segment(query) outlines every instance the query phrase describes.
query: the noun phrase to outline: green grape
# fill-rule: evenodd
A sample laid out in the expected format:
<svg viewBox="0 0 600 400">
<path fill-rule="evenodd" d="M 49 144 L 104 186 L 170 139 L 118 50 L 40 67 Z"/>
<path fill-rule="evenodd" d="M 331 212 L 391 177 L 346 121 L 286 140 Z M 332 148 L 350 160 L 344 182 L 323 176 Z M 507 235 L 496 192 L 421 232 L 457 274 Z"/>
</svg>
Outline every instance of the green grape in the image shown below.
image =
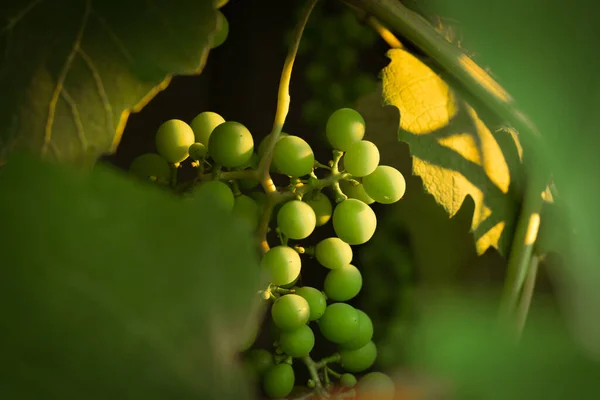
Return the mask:
<svg viewBox="0 0 600 400">
<path fill-rule="evenodd" d="M 283 234 L 289 238 L 297 240 L 303 239 L 309 236 L 314 230 L 316 226 L 316 216 L 311 206 L 306 203 L 299 200 L 293 200 L 284 204 L 277 213 L 277 223 L 280 230 Z"/>
<path fill-rule="evenodd" d="M 196 142 L 201 143 L 205 146 L 208 146 L 210 136 L 216 127 L 225 122 L 225 120 L 222 116 L 218 114 L 213 112 L 207 111 L 199 114 L 191 121 L 190 125 L 194 132 Z"/>
<path fill-rule="evenodd" d="M 338 204 L 335 209 L 333 215 L 333 225 L 337 236 L 345 242 L 351 245 L 358 245 L 363 244 L 370 240 L 376 230 L 377 220 L 374 211 L 367 205 L 361 201 L 356 199 L 347 199 Z"/>
<path fill-rule="evenodd" d="M 333 270 L 336 269 L 341 268 L 351 263 L 353 256 L 352 248 L 349 244 L 337 237 L 331 237 L 322 240 L 315 246 L 315 256 L 318 262 L 325 267 Z"/>
<path fill-rule="evenodd" d="M 358 399 L 362 399 L 393 400 L 395 397 L 395 385 L 392 379 L 386 374 L 379 372 L 371 372 L 366 374 L 360 379 L 356 388 L 358 396 Z"/>
<path fill-rule="evenodd" d="M 364 187 L 361 182 L 357 185 L 352 184 L 350 181 L 344 180 L 340 180 L 340 188 L 342 191 L 348 198 L 360 200 L 366 204 L 371 204 L 375 202 L 374 200 L 367 195 L 364 189 Z"/>
<path fill-rule="evenodd" d="M 329 299 L 336 301 L 347 301 L 355 297 L 360 291 L 362 287 L 362 276 L 359 270 L 354 265 L 349 264 L 340 268 L 329 271 L 324 282 L 324 290 Z"/>
<path fill-rule="evenodd" d="M 213 42 L 211 46 L 211 49 L 217 48 L 223 44 L 227 38 L 229 33 L 229 25 L 228 21 L 225 16 L 221 11 L 217 10 L 217 30 L 214 34 Z"/>
<path fill-rule="evenodd" d="M 299 328 L 292 331 L 285 331 L 280 334 L 279 341 L 279 345 L 284 352 L 291 357 L 300 358 L 308 355 L 313 348 L 315 343 L 315 337 L 311 328 L 307 325 L 304 325 Z"/>
<path fill-rule="evenodd" d="M 151 177 L 168 181 L 171 175 L 171 168 L 166 160 L 156 153 L 146 153 L 135 158 L 130 165 L 129 172 L 138 177 L 144 179 Z"/>
<path fill-rule="evenodd" d="M 312 194 L 309 198 L 304 200 L 308 204 L 309 204 L 315 213 L 316 217 L 316 228 L 325 225 L 330 219 L 332 215 L 333 207 L 331 202 L 329 198 L 323 193 L 319 191 Z"/>
<path fill-rule="evenodd" d="M 198 198 L 206 196 L 211 197 L 220 206 L 224 209 L 229 211 L 233 210 L 235 202 L 235 198 L 231 189 L 226 183 L 216 180 L 202 182 L 195 190 L 193 196 Z"/>
<path fill-rule="evenodd" d="M 290 394 L 294 387 L 295 379 L 294 371 L 291 365 L 284 363 L 275 365 L 266 371 L 263 377 L 263 390 L 268 397 L 275 398 L 283 398 Z"/>
<path fill-rule="evenodd" d="M 307 66 L 306 71 L 306 78 L 309 83 L 316 84 L 321 84 L 329 78 L 329 74 L 327 69 L 325 65 L 317 62 L 313 62 Z"/>
<path fill-rule="evenodd" d="M 244 165 L 249 162 L 252 157 L 254 148 L 254 144 L 252 136 L 249 130 L 243 125 L 237 122 L 229 121 L 221 124 L 215 128 L 209 138 L 208 151 L 211 158 L 217 163 L 229 168 L 237 168 Z"/>
<path fill-rule="evenodd" d="M 340 357 L 340 363 L 345 371 L 357 373 L 357 372 L 361 372 L 371 367 L 374 363 L 377 357 L 377 349 L 373 341 L 369 341 L 366 345 L 358 349 L 352 350 L 347 350 L 343 349 L 339 351 Z M 344 303 L 335 303 L 339 305 Z"/>
<path fill-rule="evenodd" d="M 295 330 L 308 322 L 310 312 L 308 302 L 302 297 L 295 294 L 286 294 L 277 299 L 274 303 L 271 310 L 271 314 L 274 324 L 283 331 Z"/>
<path fill-rule="evenodd" d="M 319 327 L 321 332 L 325 338 L 334 343 L 342 343 L 350 341 L 358 334 L 359 328 L 359 318 L 357 310 L 349 304 L 343 303 L 333 303 L 327 307 L 324 314 L 319 320 Z"/>
<path fill-rule="evenodd" d="M 233 215 L 246 222 L 251 229 L 254 230 L 258 227 L 260 215 L 261 211 L 256 201 L 250 197 L 246 195 L 241 195 L 235 198 L 233 209 Z"/>
<path fill-rule="evenodd" d="M 343 387 L 347 387 L 348 388 L 353 387 L 357 384 L 357 380 L 355 376 L 349 373 L 345 373 L 341 375 L 340 379 L 340 383 Z"/>
<path fill-rule="evenodd" d="M 300 137 L 289 135 L 278 140 L 275 146 L 273 154 L 273 163 L 278 172 L 293 177 L 300 177 L 308 174 L 313 170 L 315 159 L 314 154 L 309 144 Z"/>
<path fill-rule="evenodd" d="M 274 361 L 272 353 L 264 349 L 252 349 L 245 355 L 244 360 L 247 366 L 251 368 L 251 370 L 259 376 L 263 376 L 265 372 L 271 368 L 274 364 Z"/>
<path fill-rule="evenodd" d="M 157 131 L 155 141 L 156 148 L 159 154 L 169 163 L 179 163 L 187 159 L 189 155 L 188 151 L 190 147 L 195 141 L 194 133 L 191 127 L 183 121 L 176 119 L 172 119 L 161 124 Z"/>
<path fill-rule="evenodd" d="M 285 285 L 290 283 L 297 279 L 301 270 L 301 260 L 299 255 L 295 250 L 287 246 L 281 245 L 272 248 L 266 252 L 261 261 L 261 266 L 268 274 L 271 283 L 275 285 Z"/>
<path fill-rule="evenodd" d="M 267 134 L 261 141 L 258 148 L 258 153 L 259 157 L 263 157 L 267 146 L 268 140 L 271 136 L 271 134 Z M 284 132 L 281 132 L 279 136 L 278 141 L 282 139 L 284 137 L 289 136 L 289 134 Z"/>
<path fill-rule="evenodd" d="M 309 317 L 309 321 L 314 321 L 320 319 L 324 313 L 327 306 L 326 298 L 324 294 L 316 288 L 307 286 L 305 286 L 295 289 L 295 294 L 304 298 L 308 303 L 310 312 Z"/>
<path fill-rule="evenodd" d="M 359 316 L 359 330 L 357 336 L 353 339 L 351 341 L 340 344 L 340 348 L 348 350 L 355 350 L 360 348 L 367 344 L 373 337 L 374 329 L 372 321 L 368 315 L 364 311 L 357 309 Z"/>
<path fill-rule="evenodd" d="M 362 180 L 366 193 L 377 202 L 384 204 L 391 204 L 400 200 L 404 195 L 406 188 L 406 183 L 404 177 L 400 171 L 390 166 L 386 166 L 380 165 L 370 174 L 364 177 Z"/>
<path fill-rule="evenodd" d="M 207 149 L 205 145 L 201 143 L 197 142 L 193 144 L 192 144 L 189 149 L 189 155 L 192 160 L 196 161 L 203 160 L 205 157 L 207 153 Z"/>
<path fill-rule="evenodd" d="M 372 173 L 378 166 L 380 159 L 380 154 L 376 145 L 370 141 L 362 140 L 351 145 L 343 158 L 344 167 L 348 173 L 356 177 L 363 177 Z"/>
<path fill-rule="evenodd" d="M 229 1 L 230 0 L 215 0 L 214 7 L 217 9 L 219 9 L 226 5 Z"/>
<path fill-rule="evenodd" d="M 341 108 L 332 113 L 326 123 L 326 137 L 333 148 L 342 151 L 347 151 L 352 144 L 363 139 L 365 131 L 365 122 L 362 116 L 355 110 L 348 108 Z"/>
</svg>

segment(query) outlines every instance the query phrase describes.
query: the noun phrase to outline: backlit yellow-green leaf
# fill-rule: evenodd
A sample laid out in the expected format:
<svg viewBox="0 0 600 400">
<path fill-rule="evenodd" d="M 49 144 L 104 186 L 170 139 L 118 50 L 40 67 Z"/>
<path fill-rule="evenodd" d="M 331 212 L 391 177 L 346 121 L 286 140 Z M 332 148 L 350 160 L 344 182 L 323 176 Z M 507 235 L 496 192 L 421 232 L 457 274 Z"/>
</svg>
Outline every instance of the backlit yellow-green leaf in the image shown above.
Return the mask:
<svg viewBox="0 0 600 400">
<path fill-rule="evenodd" d="M 473 108 L 464 101 L 438 76 L 426 65 L 414 56 L 402 49 L 393 49 L 388 54 L 392 61 L 382 72 L 382 99 L 384 103 L 398 108 L 400 115 L 398 134 L 399 139 L 408 143 L 413 157 L 413 173 L 422 177 L 425 188 L 452 217 L 457 212 L 467 195 L 471 195 L 475 201 L 475 210 L 472 223 L 478 253 L 483 253 L 491 246 L 499 249 L 503 254 L 507 253 L 518 208 L 517 203 L 519 183 L 518 178 L 520 159 L 514 134 L 505 129 L 492 132 L 481 120 Z"/>
</svg>

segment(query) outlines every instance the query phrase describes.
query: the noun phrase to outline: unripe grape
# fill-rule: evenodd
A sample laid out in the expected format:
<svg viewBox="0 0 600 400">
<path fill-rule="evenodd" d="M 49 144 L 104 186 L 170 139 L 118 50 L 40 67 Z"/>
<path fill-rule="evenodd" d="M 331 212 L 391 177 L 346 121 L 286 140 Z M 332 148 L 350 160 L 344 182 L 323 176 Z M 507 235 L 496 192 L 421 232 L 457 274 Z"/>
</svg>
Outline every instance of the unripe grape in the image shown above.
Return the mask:
<svg viewBox="0 0 600 400">
<path fill-rule="evenodd" d="M 258 205 L 255 200 L 248 196 L 245 195 L 241 195 L 235 198 L 233 209 L 233 215 L 244 221 L 253 231 L 258 227 L 260 215 L 260 210 Z"/>
<path fill-rule="evenodd" d="M 347 301 L 355 297 L 360 291 L 362 287 L 362 276 L 359 270 L 354 265 L 349 264 L 340 268 L 329 271 L 324 282 L 324 290 L 329 299 L 336 301 Z"/>
<path fill-rule="evenodd" d="M 367 205 L 359 200 L 353 199 L 347 199 L 338 204 L 335 209 L 333 215 L 333 223 L 334 229 L 338 237 L 350 245 L 358 245 L 366 243 L 373 235 L 376 229 L 377 221 L 376 216 L 372 209 Z"/>
<path fill-rule="evenodd" d="M 324 314 L 319 320 L 319 328 L 324 337 L 330 341 L 338 344 L 350 341 L 357 336 L 359 329 L 359 318 L 357 310 L 349 304 L 343 303 L 333 303 L 327 307 Z"/>
<path fill-rule="evenodd" d="M 347 388 L 353 387 L 357 384 L 357 380 L 355 376 L 351 374 L 347 373 L 345 373 L 341 375 L 340 380 L 340 384 L 344 387 L 349 387 Z"/>
<path fill-rule="evenodd" d="M 345 195 L 349 198 L 356 199 L 361 201 L 368 205 L 376 202 L 372 198 L 367 195 L 362 184 L 355 185 L 350 182 L 346 180 L 342 180 L 338 183 L 340 183 L 340 188 Z"/>
<path fill-rule="evenodd" d="M 386 374 L 379 372 L 371 372 L 364 375 L 359 381 L 356 388 L 358 396 L 358 399 L 365 400 L 369 399 L 386 400 L 393 400 L 395 397 L 395 385 L 392 379 Z"/>
<path fill-rule="evenodd" d="M 221 124 L 215 128 L 209 138 L 208 151 L 211 158 L 217 163 L 229 168 L 237 168 L 249 162 L 253 154 L 254 144 L 252 136 L 249 130 L 243 125 L 237 122 L 232 121 L 228 121 Z"/>
<path fill-rule="evenodd" d="M 325 225 L 330 219 L 332 215 L 333 207 L 330 199 L 323 193 L 319 191 L 312 194 L 309 198 L 305 198 L 304 201 L 309 204 L 315 213 L 316 217 L 316 228 Z"/>
<path fill-rule="evenodd" d="M 195 141 L 204 145 L 204 146 L 208 146 L 210 136 L 216 127 L 225 122 L 225 120 L 222 116 L 218 114 L 213 112 L 207 111 L 199 114 L 191 121 L 190 125 L 194 132 L 195 137 Z"/>
<path fill-rule="evenodd" d="M 321 240 L 315 247 L 315 256 L 318 262 L 325 267 L 333 270 L 340 268 L 351 263 L 353 256 L 353 252 L 350 245 L 337 237 L 332 237 Z"/>
<path fill-rule="evenodd" d="M 271 314 L 274 324 L 283 331 L 288 331 L 297 329 L 308 322 L 310 312 L 308 302 L 302 297 L 295 294 L 286 294 L 277 299 L 274 303 L 271 310 Z"/>
<path fill-rule="evenodd" d="M 378 166 L 380 159 L 380 154 L 376 145 L 370 141 L 362 140 L 351 145 L 343 158 L 344 167 L 348 173 L 356 177 L 362 177 L 371 174 Z"/>
<path fill-rule="evenodd" d="M 233 209 L 235 202 L 235 198 L 231 189 L 226 183 L 216 180 L 202 182 L 194 191 L 194 197 L 199 198 L 207 196 L 216 201 L 219 206 L 228 211 Z"/>
<path fill-rule="evenodd" d="M 261 261 L 261 266 L 268 274 L 271 283 L 275 285 L 285 285 L 291 283 L 299 276 L 301 269 L 301 261 L 300 257 L 296 251 L 290 247 L 282 245 L 271 248 L 272 249 L 266 252 Z"/>
<path fill-rule="evenodd" d="M 276 365 L 275 365 L 266 371 L 263 377 L 263 389 L 266 395 L 272 398 L 283 398 L 290 394 L 294 387 L 295 377 L 293 367 L 286 363 L 281 363 Z"/>
<path fill-rule="evenodd" d="M 310 312 L 309 317 L 309 321 L 314 321 L 320 319 L 324 313 L 327 306 L 326 298 L 324 294 L 316 288 L 307 286 L 303 286 L 295 290 L 295 294 L 296 294 L 304 298 L 308 303 Z"/>
<path fill-rule="evenodd" d="M 269 134 L 263 138 L 260 143 L 258 149 L 258 156 L 263 157 L 267 147 L 267 144 L 272 135 L 273 134 Z M 284 132 L 280 132 L 280 134 L 278 138 L 278 141 L 282 139 L 284 137 L 289 136 L 289 134 Z"/>
<path fill-rule="evenodd" d="M 148 179 L 149 177 L 153 177 L 164 180 L 170 180 L 171 168 L 166 160 L 156 153 L 146 153 L 135 158 L 130 165 L 129 170 L 130 173 L 143 179 Z"/>
<path fill-rule="evenodd" d="M 193 144 L 192 144 L 189 149 L 189 155 L 192 160 L 197 161 L 204 159 L 207 153 L 207 149 L 205 145 L 201 143 L 197 142 Z"/>
<path fill-rule="evenodd" d="M 304 202 L 297 200 L 293 200 L 286 203 L 282 206 L 277 214 L 277 221 L 280 231 L 289 238 L 297 240 L 303 239 L 309 236 L 314 230 L 316 226 L 316 216 L 311 206 Z"/>
<path fill-rule="evenodd" d="M 244 358 L 246 365 L 250 367 L 254 373 L 255 373 L 259 376 L 261 376 L 274 365 L 274 361 L 272 353 L 264 349 L 253 349 L 248 352 Z"/>
<path fill-rule="evenodd" d="M 355 110 L 348 108 L 341 108 L 332 113 L 329 118 L 326 125 L 326 135 L 329 142 L 334 149 L 343 151 L 347 151 L 353 143 L 357 142 L 363 139 L 365 131 L 365 122 L 362 116 Z"/>
<path fill-rule="evenodd" d="M 223 44 L 227 38 L 229 33 L 229 25 L 228 21 L 225 16 L 221 11 L 217 10 L 217 30 L 214 34 L 213 41 L 211 48 L 212 49 L 216 48 Z"/>
<path fill-rule="evenodd" d="M 277 171 L 283 174 L 293 177 L 299 177 L 310 174 L 313 169 L 315 160 L 313 151 L 308 143 L 300 137 L 289 135 L 278 140 L 273 151 L 273 164 Z"/>
<path fill-rule="evenodd" d="M 390 166 L 384 166 L 380 165 L 370 174 L 364 177 L 362 181 L 366 193 L 377 202 L 384 204 L 391 204 L 400 200 L 404 195 L 406 188 L 406 183 L 404 177 L 400 171 Z"/>
<path fill-rule="evenodd" d="M 359 330 L 357 336 L 353 339 L 347 342 L 340 344 L 341 349 L 354 350 L 361 348 L 374 338 L 373 337 L 374 329 L 373 324 L 370 318 L 366 313 L 361 310 L 357 309 L 359 316 Z"/>
<path fill-rule="evenodd" d="M 299 328 L 292 331 L 284 331 L 280 334 L 279 341 L 279 345 L 284 352 L 291 357 L 300 358 L 308 355 L 313 348 L 315 343 L 315 337 L 311 328 L 307 325 L 304 325 Z"/>
<path fill-rule="evenodd" d="M 176 119 L 172 119 L 161 124 L 157 131 L 155 139 L 156 149 L 161 156 L 170 163 L 179 163 L 187 159 L 189 155 L 189 148 L 195 141 L 194 133 L 191 127 L 183 121 Z"/>
<path fill-rule="evenodd" d="M 377 349 L 375 345 L 371 340 L 364 346 L 355 350 L 340 350 L 340 363 L 345 371 L 357 373 L 357 372 L 361 372 L 371 367 L 375 363 L 377 356 Z M 337 304 L 343 304 L 342 302 Z"/>
</svg>

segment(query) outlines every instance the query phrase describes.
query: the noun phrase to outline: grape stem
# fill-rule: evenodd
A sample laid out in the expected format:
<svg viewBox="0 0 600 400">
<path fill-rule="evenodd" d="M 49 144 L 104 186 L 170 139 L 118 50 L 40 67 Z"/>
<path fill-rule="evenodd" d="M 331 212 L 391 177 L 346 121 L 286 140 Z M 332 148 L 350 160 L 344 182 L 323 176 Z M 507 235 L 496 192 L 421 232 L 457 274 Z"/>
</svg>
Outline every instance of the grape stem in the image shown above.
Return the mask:
<svg viewBox="0 0 600 400">
<path fill-rule="evenodd" d="M 304 29 L 308 21 L 310 15 L 318 0 L 308 0 L 300 19 L 293 32 L 291 45 L 285 60 L 280 80 L 278 92 L 276 113 L 272 131 L 268 139 L 265 152 L 259 163 L 257 170 L 257 177 L 267 194 L 278 191 L 277 190 L 270 176 L 270 167 L 273 155 L 273 151 L 279 137 L 289 111 L 290 99 L 289 89 L 292 70 Z"/>
<path fill-rule="evenodd" d="M 340 361 L 340 356 L 338 352 L 332 355 L 322 359 L 318 362 L 316 362 L 308 355 L 302 358 L 302 359 L 306 366 L 312 379 L 315 383 L 315 391 L 320 398 L 324 398 L 326 394 L 325 390 L 319 376 L 318 371 L 321 369 L 326 368 L 329 363 L 336 363 Z"/>
</svg>

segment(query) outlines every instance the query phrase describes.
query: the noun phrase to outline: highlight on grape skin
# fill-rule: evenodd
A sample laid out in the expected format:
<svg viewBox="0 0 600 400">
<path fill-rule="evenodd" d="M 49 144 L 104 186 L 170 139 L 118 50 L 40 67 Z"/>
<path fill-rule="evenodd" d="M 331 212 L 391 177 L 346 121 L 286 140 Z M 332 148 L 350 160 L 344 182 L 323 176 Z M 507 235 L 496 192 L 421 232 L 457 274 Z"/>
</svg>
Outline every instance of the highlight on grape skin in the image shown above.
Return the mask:
<svg viewBox="0 0 600 400">
<path fill-rule="evenodd" d="M 189 155 L 189 148 L 195 141 L 194 133 L 191 127 L 183 121 L 176 119 L 172 119 L 161 124 L 157 131 L 155 138 L 155 143 L 158 153 L 170 163 L 179 163 L 186 160 Z"/>
</svg>

